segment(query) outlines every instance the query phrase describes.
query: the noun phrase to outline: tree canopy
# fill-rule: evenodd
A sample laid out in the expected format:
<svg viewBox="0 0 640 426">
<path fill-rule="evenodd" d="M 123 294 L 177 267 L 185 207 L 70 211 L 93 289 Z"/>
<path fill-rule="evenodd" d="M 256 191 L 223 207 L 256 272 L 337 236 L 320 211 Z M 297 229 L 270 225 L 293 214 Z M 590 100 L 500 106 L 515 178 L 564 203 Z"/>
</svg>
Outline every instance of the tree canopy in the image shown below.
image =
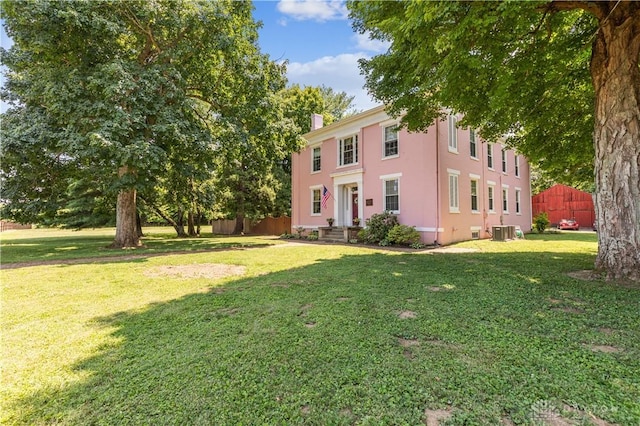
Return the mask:
<svg viewBox="0 0 640 426">
<path fill-rule="evenodd" d="M 2 171 L 3 187 L 15 188 L 15 197 L 8 200 L 7 211 L 26 219 L 30 210 L 58 212 L 74 199 L 68 187 L 80 177 L 91 180 L 105 197 L 116 200 L 116 247 L 136 246 L 139 242 L 135 229 L 136 193 L 154 188 L 169 169 L 173 173 L 172 184 L 179 185 L 212 172 L 215 136 L 227 125 L 228 113 L 252 88 L 253 69 L 246 64 L 264 61 L 257 46 L 257 25 L 253 20 L 251 2 L 159 1 L 51 2 L 42 0 L 30 2 L 1 2 L 6 31 L 15 43 L 9 51 L 2 51 L 2 62 L 9 70 L 2 97 L 15 105 L 5 116 L 9 119 L 22 120 L 35 117 L 47 127 L 13 126 L 3 128 L 3 158 L 13 158 Z M 43 196 L 35 197 L 19 174 L 26 170 L 33 174 L 33 180 L 44 183 L 32 187 Z M 55 173 L 66 180 L 55 180 L 45 174 Z M 40 168 L 38 163 L 52 164 L 54 168 Z M 15 154 L 9 152 L 9 146 L 19 149 Z M 34 206 L 36 199 L 43 205 Z"/>
<path fill-rule="evenodd" d="M 640 48 L 640 3 L 629 2 L 545 1 L 523 2 L 458 2 L 436 1 L 371 2 L 349 1 L 348 5 L 354 28 L 377 39 L 392 42 L 388 52 L 360 62 L 369 91 L 387 106 L 391 114 L 402 117 L 402 124 L 413 130 L 425 130 L 446 108 L 465 115 L 461 124 L 477 128 L 485 139 L 492 141 L 502 138 L 557 180 L 583 182 L 595 173 L 596 205 L 600 241 L 596 267 L 605 270 L 608 276 L 640 280 L 640 73 L 638 65 Z"/>
</svg>

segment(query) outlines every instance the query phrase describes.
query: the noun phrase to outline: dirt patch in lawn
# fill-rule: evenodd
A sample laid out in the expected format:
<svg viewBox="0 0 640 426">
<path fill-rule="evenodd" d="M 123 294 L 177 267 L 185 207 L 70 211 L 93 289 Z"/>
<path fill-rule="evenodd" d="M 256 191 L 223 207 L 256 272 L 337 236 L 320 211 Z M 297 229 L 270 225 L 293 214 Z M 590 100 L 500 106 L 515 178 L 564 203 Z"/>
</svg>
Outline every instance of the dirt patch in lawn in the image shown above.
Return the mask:
<svg viewBox="0 0 640 426">
<path fill-rule="evenodd" d="M 218 279 L 233 276 L 240 276 L 246 274 L 246 267 L 237 265 L 217 264 L 192 264 L 190 265 L 160 266 L 147 269 L 144 273 L 145 276 L 153 278 L 160 277 L 164 277 L 188 279 L 197 278 Z"/>
<path fill-rule="evenodd" d="M 413 319 L 417 317 L 417 313 L 413 311 L 405 310 L 406 311 L 401 311 L 397 313 L 397 316 L 401 319 Z"/>
<path fill-rule="evenodd" d="M 551 308 L 552 311 L 569 313 L 576 314 L 582 314 L 585 312 L 582 310 L 577 308 L 571 307 L 557 307 L 555 308 Z"/>
<path fill-rule="evenodd" d="M 580 270 L 576 271 L 572 271 L 567 273 L 567 275 L 571 277 L 579 280 L 588 281 L 592 281 L 599 280 L 602 278 L 599 274 L 592 270 Z"/>
<path fill-rule="evenodd" d="M 445 410 L 439 409 L 441 410 L 431 410 L 427 409 L 424 413 L 425 418 L 424 423 L 427 426 L 439 426 L 442 420 L 446 420 L 452 417 L 451 411 Z"/>
<path fill-rule="evenodd" d="M 623 350 L 617 347 L 609 345 L 585 345 L 586 347 L 595 352 L 612 353 L 618 353 L 623 351 Z"/>
</svg>

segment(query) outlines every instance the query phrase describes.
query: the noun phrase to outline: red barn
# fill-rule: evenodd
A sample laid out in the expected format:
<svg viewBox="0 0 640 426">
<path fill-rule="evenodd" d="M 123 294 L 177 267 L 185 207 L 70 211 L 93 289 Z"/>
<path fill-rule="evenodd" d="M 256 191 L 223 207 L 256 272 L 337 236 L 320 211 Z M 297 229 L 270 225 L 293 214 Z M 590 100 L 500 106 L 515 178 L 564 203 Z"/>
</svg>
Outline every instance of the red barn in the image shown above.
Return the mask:
<svg viewBox="0 0 640 426">
<path fill-rule="evenodd" d="M 532 197 L 532 211 L 533 217 L 542 212 L 546 212 L 552 225 L 557 225 L 561 219 L 575 219 L 581 227 L 591 227 L 595 220 L 595 213 L 592 194 L 572 188 L 568 186 L 558 184 Z"/>
</svg>

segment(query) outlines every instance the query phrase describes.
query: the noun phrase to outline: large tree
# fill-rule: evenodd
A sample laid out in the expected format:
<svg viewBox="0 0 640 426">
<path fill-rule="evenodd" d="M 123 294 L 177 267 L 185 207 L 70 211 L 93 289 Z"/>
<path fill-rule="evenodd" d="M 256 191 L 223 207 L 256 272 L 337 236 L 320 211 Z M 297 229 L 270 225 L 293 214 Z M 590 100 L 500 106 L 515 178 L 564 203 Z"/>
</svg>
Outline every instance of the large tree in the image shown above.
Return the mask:
<svg viewBox="0 0 640 426">
<path fill-rule="evenodd" d="M 388 2 L 348 2 L 354 27 L 361 32 L 369 31 L 374 38 L 392 42 L 386 53 L 361 62 L 368 89 L 396 115 L 405 114 L 401 121 L 412 130 L 424 129 L 447 108 L 465 115 L 463 124 L 479 128 L 482 136 L 490 140 L 506 135 L 508 143 L 554 174 L 595 172 L 595 200 L 599 240 L 596 269 L 606 271 L 608 278 L 640 279 L 640 2 L 547 1 L 529 2 L 436 2 L 416 1 Z"/>
<path fill-rule="evenodd" d="M 243 78 L 243 70 L 235 66 L 257 45 L 257 33 L 250 2 L 218 1 L 131 1 L 69 2 L 40 0 L 27 2 L 2 1 L 2 12 L 8 35 L 15 41 L 10 51 L 2 51 L 2 61 L 9 69 L 3 97 L 14 102 L 15 113 L 25 116 L 44 115 L 48 128 L 59 129 L 59 137 L 29 141 L 34 144 L 47 143 L 39 151 L 58 156 L 61 168 L 68 164 L 116 197 L 116 234 L 113 247 L 134 247 L 140 244 L 136 225 L 136 199 L 138 191 L 152 188 L 169 167 L 185 171 L 177 163 L 185 164 L 183 157 L 193 159 L 187 152 L 200 152 L 213 148 L 209 122 L 201 113 L 204 105 L 209 116 L 242 95 L 228 91 L 244 87 L 236 82 Z M 18 127 L 2 134 L 13 143 L 25 138 Z M 7 173 L 2 178 L 17 179 L 21 177 Z M 60 192 L 55 188 L 42 193 Z"/>
</svg>

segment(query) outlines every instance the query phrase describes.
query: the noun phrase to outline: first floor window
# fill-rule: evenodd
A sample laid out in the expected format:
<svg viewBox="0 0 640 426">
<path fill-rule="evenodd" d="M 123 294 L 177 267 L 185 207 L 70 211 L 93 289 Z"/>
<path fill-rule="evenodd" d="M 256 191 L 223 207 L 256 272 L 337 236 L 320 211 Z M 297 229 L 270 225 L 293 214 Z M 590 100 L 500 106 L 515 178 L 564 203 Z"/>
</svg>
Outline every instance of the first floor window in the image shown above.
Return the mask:
<svg viewBox="0 0 640 426">
<path fill-rule="evenodd" d="M 397 156 L 399 152 L 398 147 L 398 134 L 397 127 L 394 125 L 390 126 L 384 127 L 384 150 L 383 157 Z"/>
<path fill-rule="evenodd" d="M 517 189 L 516 188 L 515 195 L 515 199 L 516 207 L 515 205 L 516 213 L 516 214 L 520 214 L 521 212 L 521 191 Z"/>
<path fill-rule="evenodd" d="M 321 212 L 321 189 L 313 189 L 312 192 L 312 214 L 320 214 Z"/>
<path fill-rule="evenodd" d="M 384 187 L 385 195 L 384 193 L 385 207 L 385 211 L 395 212 L 399 212 L 399 180 L 397 179 L 384 180 Z"/>
<path fill-rule="evenodd" d="M 459 199 L 458 182 L 459 178 L 458 174 L 449 174 L 449 208 L 450 212 L 459 212 Z"/>
<path fill-rule="evenodd" d="M 319 147 L 315 147 L 314 149 L 313 147 L 312 158 L 312 172 L 316 172 L 321 170 L 321 148 Z"/>
<path fill-rule="evenodd" d="M 488 200 L 488 205 L 490 213 L 495 211 L 494 202 L 494 186 L 488 186 L 487 188 Z"/>
<path fill-rule="evenodd" d="M 479 211 L 478 210 L 478 181 L 476 180 L 471 180 L 471 210 L 475 212 Z"/>
<path fill-rule="evenodd" d="M 502 193 L 503 212 L 508 213 L 508 190 L 507 188 L 503 188 Z"/>
</svg>

